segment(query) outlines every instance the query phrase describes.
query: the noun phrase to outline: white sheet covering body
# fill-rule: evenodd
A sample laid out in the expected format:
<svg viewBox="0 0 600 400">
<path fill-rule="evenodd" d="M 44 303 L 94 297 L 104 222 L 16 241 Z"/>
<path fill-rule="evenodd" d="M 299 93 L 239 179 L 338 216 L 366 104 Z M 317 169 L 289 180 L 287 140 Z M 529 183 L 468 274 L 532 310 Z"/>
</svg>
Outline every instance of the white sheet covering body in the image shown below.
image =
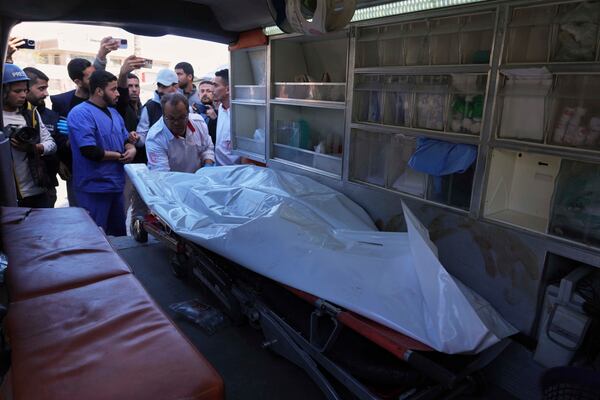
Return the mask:
<svg viewBox="0 0 600 400">
<path fill-rule="evenodd" d="M 128 175 L 148 207 L 181 236 L 260 274 L 282 283 L 312 294 L 369 318 L 422 342 L 439 351 L 451 354 L 477 352 L 516 332 L 487 302 L 448 274 L 437 258 L 437 249 L 429 239 L 428 232 L 403 203 L 403 207 L 408 227 L 408 233 L 379 232 L 363 209 L 342 194 L 307 177 L 254 166 L 239 166 L 204 168 L 193 174 L 170 172 L 150 172 L 143 164 L 126 165 Z"/>
</svg>

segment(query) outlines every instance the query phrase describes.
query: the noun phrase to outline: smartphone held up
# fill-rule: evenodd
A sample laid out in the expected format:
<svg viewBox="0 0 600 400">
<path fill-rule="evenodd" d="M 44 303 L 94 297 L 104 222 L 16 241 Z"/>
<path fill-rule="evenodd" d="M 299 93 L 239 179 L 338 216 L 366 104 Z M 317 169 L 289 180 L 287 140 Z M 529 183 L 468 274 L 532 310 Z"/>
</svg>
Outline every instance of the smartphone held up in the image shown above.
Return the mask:
<svg viewBox="0 0 600 400">
<path fill-rule="evenodd" d="M 31 39 L 22 39 L 22 41 L 23 43 L 17 46 L 17 48 L 22 49 L 35 49 L 35 41 Z"/>
<path fill-rule="evenodd" d="M 127 39 L 122 39 L 118 38 L 113 40 L 117 41 L 119 44 L 119 49 L 127 49 L 128 45 L 128 43 Z"/>
</svg>

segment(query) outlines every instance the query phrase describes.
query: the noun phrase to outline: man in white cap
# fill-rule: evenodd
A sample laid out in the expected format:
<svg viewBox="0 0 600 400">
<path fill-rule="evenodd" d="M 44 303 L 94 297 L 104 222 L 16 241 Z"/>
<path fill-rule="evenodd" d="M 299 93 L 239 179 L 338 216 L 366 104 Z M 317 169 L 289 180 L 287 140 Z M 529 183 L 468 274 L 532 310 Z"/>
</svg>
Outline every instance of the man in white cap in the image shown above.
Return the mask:
<svg viewBox="0 0 600 400">
<path fill-rule="evenodd" d="M 158 72 L 156 81 L 157 87 L 152 99 L 148 100 L 142 108 L 136 131 L 130 133 L 129 141 L 135 144 L 136 149 L 138 153 L 142 152 L 145 156 L 146 152 L 145 146 L 147 134 L 151 127 L 162 118 L 163 114 L 161 103 L 161 98 L 165 95 L 178 92 L 178 78 L 175 72 L 169 69 L 162 69 Z M 128 195 L 130 199 L 132 208 L 132 223 L 134 223 L 136 217 L 143 216 L 146 210 L 145 205 L 134 188 Z M 146 157 L 142 157 L 141 160 L 136 162 L 146 162 Z"/>
<path fill-rule="evenodd" d="M 163 69 L 158 72 L 156 81 L 157 85 L 157 89 L 154 93 L 152 98 L 146 102 L 142 109 L 139 122 L 136 131 L 137 135 L 129 139 L 135 143 L 138 152 L 142 150 L 145 154 L 145 141 L 147 133 L 152 125 L 158 121 L 162 116 L 161 97 L 166 94 L 178 92 L 178 78 L 175 72 L 169 69 Z"/>
</svg>

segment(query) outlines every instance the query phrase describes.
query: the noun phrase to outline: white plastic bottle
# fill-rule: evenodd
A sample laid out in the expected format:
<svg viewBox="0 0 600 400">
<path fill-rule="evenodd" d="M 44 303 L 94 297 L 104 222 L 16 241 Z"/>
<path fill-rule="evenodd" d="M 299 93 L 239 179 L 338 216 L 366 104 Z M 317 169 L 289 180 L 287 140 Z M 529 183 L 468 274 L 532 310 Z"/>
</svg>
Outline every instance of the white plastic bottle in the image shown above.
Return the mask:
<svg viewBox="0 0 600 400">
<path fill-rule="evenodd" d="M 586 144 L 585 142 L 586 147 L 596 147 L 600 146 L 600 117 L 594 117 L 590 119 L 589 128 L 589 132 L 586 138 Z"/>
<path fill-rule="evenodd" d="M 582 132 L 580 132 L 580 127 L 582 118 L 586 114 L 587 110 L 582 107 L 576 107 L 575 111 L 573 116 L 567 125 L 566 133 L 563 138 L 563 143 L 569 145 L 573 146 L 577 146 L 581 142 L 582 136 Z"/>
<path fill-rule="evenodd" d="M 556 125 L 553 133 L 552 142 L 555 144 L 562 144 L 566 133 L 567 127 L 570 121 L 573 117 L 575 113 L 575 109 L 570 107 L 565 107 Z"/>
</svg>

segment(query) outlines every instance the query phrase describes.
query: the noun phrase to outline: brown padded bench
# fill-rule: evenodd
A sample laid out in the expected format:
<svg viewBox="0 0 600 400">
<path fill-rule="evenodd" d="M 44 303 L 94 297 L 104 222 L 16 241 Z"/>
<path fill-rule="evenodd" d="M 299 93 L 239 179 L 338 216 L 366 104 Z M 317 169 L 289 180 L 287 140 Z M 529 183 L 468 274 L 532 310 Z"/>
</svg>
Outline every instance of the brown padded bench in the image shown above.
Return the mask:
<svg viewBox="0 0 600 400">
<path fill-rule="evenodd" d="M 6 277 L 10 300 L 5 325 L 11 348 L 11 370 L 5 379 L 2 389 L 4 400 L 63 399 L 130 399 L 199 400 L 224 398 L 224 386 L 220 376 L 209 363 L 162 312 L 133 275 L 129 267 L 114 251 L 105 237 L 84 210 L 76 208 L 48 209 L 0 208 L 0 238 L 9 263 Z"/>
</svg>

